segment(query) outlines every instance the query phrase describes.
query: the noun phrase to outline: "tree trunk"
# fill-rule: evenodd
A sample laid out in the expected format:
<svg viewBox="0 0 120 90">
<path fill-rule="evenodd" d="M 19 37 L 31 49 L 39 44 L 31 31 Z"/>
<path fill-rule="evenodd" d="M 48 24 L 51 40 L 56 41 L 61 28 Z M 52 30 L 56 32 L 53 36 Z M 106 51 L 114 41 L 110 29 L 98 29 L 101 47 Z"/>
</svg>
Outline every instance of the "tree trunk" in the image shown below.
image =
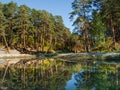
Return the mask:
<svg viewBox="0 0 120 90">
<path fill-rule="evenodd" d="M 42 37 L 42 50 L 44 53 L 44 37 Z M 45 35 L 45 24 L 43 27 L 43 35 Z"/>
<path fill-rule="evenodd" d="M 115 31 L 112 18 L 111 19 L 111 24 L 112 34 L 113 40 L 114 48 L 116 48 L 116 44 L 115 35 Z"/>
<path fill-rule="evenodd" d="M 88 34 L 87 27 L 86 22 L 87 24 L 86 19 L 86 15 L 85 4 L 83 2 L 83 15 L 84 13 L 83 17 L 84 15 L 83 21 L 84 19 L 84 24 L 83 28 L 84 32 L 84 39 L 85 51 L 88 52 L 89 52 L 88 41 Z"/>
<path fill-rule="evenodd" d="M 52 45 L 52 34 L 50 34 L 50 36 L 49 47 L 47 51 L 48 53 L 51 49 Z"/>
<path fill-rule="evenodd" d="M 89 52 L 89 45 L 88 41 L 88 37 L 87 33 L 88 35 L 86 28 L 85 30 L 84 34 L 85 32 L 84 37 L 84 41 L 85 51 L 88 52 Z"/>
<path fill-rule="evenodd" d="M 25 48 L 26 47 L 25 36 L 25 28 L 23 31 L 23 47 Z"/>
<path fill-rule="evenodd" d="M 6 38 L 4 34 L 3 37 L 7 50 L 7 53 L 10 53 L 9 50 L 8 44 Z"/>
</svg>

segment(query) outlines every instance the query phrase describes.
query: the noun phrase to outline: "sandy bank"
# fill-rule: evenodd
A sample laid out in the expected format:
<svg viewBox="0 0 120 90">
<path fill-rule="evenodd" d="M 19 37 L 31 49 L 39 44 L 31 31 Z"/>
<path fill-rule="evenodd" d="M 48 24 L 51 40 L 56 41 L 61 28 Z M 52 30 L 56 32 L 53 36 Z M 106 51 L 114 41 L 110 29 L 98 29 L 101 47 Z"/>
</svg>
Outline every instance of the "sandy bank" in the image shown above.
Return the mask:
<svg viewBox="0 0 120 90">
<path fill-rule="evenodd" d="M 35 55 L 23 54 L 0 54 L 0 68 L 5 66 L 8 65 L 15 64 L 22 60 L 27 59 L 37 58 L 36 57 Z"/>
<path fill-rule="evenodd" d="M 17 58 L 21 57 L 19 58 L 24 57 L 35 57 L 35 55 L 23 54 L 22 54 L 18 51 L 14 49 L 15 50 L 10 50 L 8 54 L 5 49 L 0 49 L 0 58 Z"/>
<path fill-rule="evenodd" d="M 35 55 L 23 54 L 0 54 L 0 58 L 14 58 L 27 57 L 35 57 Z"/>
<path fill-rule="evenodd" d="M 22 59 L 27 59 L 36 58 L 36 56 L 35 55 L 23 54 L 0 54 L 0 67 L 3 67 L 8 64 L 10 65 L 11 64 L 15 64 L 21 60 Z"/>
</svg>

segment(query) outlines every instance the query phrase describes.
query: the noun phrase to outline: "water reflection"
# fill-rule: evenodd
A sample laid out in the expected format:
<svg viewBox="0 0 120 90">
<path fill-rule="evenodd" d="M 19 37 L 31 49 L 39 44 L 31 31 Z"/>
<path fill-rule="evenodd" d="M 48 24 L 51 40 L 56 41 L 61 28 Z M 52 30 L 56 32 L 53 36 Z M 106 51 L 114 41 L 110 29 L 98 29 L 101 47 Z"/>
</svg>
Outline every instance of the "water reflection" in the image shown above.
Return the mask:
<svg viewBox="0 0 120 90">
<path fill-rule="evenodd" d="M 120 65 L 119 63 L 101 62 L 83 61 L 76 62 L 70 61 L 66 61 L 50 59 L 48 60 L 22 60 L 17 63 L 14 65 L 11 64 L 8 68 L 3 82 L 3 78 L 6 68 L 7 67 L 1 68 L 0 69 L 0 89 L 13 90 L 120 90 Z"/>
<path fill-rule="evenodd" d="M 65 89 L 68 90 L 76 90 L 77 86 L 76 88 L 76 84 L 75 86 L 76 80 L 74 78 L 75 74 L 73 74 L 70 79 L 70 80 L 67 81 Z"/>
</svg>

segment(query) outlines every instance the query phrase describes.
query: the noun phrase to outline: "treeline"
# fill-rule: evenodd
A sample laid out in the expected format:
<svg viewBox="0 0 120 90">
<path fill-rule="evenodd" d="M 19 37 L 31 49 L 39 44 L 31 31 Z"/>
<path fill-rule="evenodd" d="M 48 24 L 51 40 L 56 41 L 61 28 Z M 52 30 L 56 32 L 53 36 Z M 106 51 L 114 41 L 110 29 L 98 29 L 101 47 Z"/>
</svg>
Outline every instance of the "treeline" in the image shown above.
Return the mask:
<svg viewBox="0 0 120 90">
<path fill-rule="evenodd" d="M 80 37 L 78 40 L 77 39 L 76 45 L 78 45 L 77 42 L 82 43 L 80 44 L 85 46 L 81 47 L 86 51 L 88 52 L 91 51 L 119 51 L 120 49 L 120 0 L 74 0 L 73 4 L 72 2 L 72 7 L 73 11 L 70 14 L 70 19 L 74 21 L 73 26 L 74 24 L 75 28 L 74 32 L 81 36 Z"/>
<path fill-rule="evenodd" d="M 0 3 L 0 46 L 4 46 L 6 47 L 8 52 L 9 52 L 9 48 L 14 48 L 20 50 L 20 51 L 25 53 L 25 51 L 43 52 L 47 52 L 64 51 L 84 52 L 103 51 L 119 51 L 120 49 L 120 0 L 74 0 L 72 4 L 72 8 L 73 10 L 70 14 L 70 19 L 74 21 L 73 26 L 76 26 L 72 34 L 67 27 L 64 24 L 61 16 L 58 15 L 54 16 L 50 13 L 44 10 L 40 10 L 32 9 L 28 7 L 25 5 L 18 6 L 16 3 L 12 2 L 5 4 Z"/>
<path fill-rule="evenodd" d="M 0 3 L 0 46 L 5 46 L 7 49 L 8 51 L 8 47 L 12 49 L 13 48 L 15 48 L 21 51 L 22 52 L 26 51 L 45 52 L 53 52 L 57 50 L 62 50 L 67 49 L 66 47 L 68 46 L 66 42 L 69 38 L 71 34 L 71 33 L 69 30 L 63 23 L 62 17 L 58 15 L 54 16 L 50 13 L 44 10 L 40 10 L 32 9 L 26 6 L 27 5 L 22 5 L 18 6 L 16 3 L 12 2 L 5 4 Z"/>
</svg>

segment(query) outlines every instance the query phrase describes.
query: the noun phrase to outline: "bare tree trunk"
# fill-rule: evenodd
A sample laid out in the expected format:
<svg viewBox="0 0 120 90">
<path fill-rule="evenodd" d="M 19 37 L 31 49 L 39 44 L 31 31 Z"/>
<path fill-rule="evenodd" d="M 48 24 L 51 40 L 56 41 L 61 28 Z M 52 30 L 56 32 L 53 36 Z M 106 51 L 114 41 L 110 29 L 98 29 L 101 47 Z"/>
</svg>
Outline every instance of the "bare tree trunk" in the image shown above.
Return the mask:
<svg viewBox="0 0 120 90">
<path fill-rule="evenodd" d="M 42 37 L 42 50 L 44 53 L 44 37 Z M 43 26 L 43 35 L 45 35 L 45 26 Z"/>
<path fill-rule="evenodd" d="M 87 36 L 88 32 L 87 34 L 87 29 L 85 29 L 84 39 L 85 51 L 88 52 L 89 52 L 89 47 L 88 38 L 88 34 Z"/>
<path fill-rule="evenodd" d="M 53 44 L 55 51 L 56 49 L 56 41 L 57 41 L 55 36 L 54 40 L 54 44 Z"/>
<path fill-rule="evenodd" d="M 88 52 L 89 52 L 88 43 L 88 33 L 87 28 L 86 15 L 85 4 L 83 2 L 83 7 L 84 19 L 84 24 L 83 28 L 84 32 L 84 39 L 85 51 Z"/>
<path fill-rule="evenodd" d="M 3 39 L 4 39 L 7 50 L 7 53 L 10 53 L 9 50 L 8 44 L 6 39 L 5 35 L 3 35 Z"/>
<path fill-rule="evenodd" d="M 26 26 L 23 31 L 23 47 L 26 48 L 26 44 L 25 37 L 26 39 L 25 34 Z"/>
<path fill-rule="evenodd" d="M 116 44 L 115 35 L 115 31 L 112 18 L 111 19 L 111 24 L 112 34 L 113 40 L 114 48 L 116 48 Z"/>
<path fill-rule="evenodd" d="M 47 51 L 48 53 L 51 49 L 52 45 L 52 34 L 50 34 L 50 36 L 49 47 Z"/>
<path fill-rule="evenodd" d="M 7 66 L 4 73 L 2 80 L 3 83 L 5 78 L 9 65 L 9 61 L 7 61 Z"/>
</svg>

